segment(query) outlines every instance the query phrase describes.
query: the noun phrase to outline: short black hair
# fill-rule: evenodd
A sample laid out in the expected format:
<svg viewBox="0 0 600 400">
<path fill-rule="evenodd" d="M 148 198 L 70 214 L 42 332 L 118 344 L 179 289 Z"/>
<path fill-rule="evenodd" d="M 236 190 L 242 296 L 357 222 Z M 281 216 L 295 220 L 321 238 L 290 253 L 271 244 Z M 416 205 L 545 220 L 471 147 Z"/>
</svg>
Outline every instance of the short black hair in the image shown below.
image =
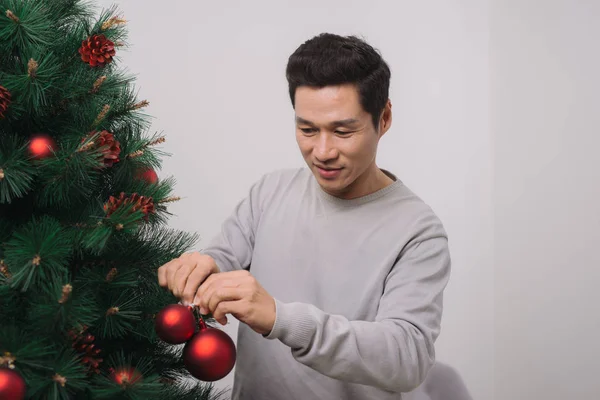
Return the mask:
<svg viewBox="0 0 600 400">
<path fill-rule="evenodd" d="M 289 87 L 289 94 L 294 108 L 296 89 L 301 86 L 321 87 L 344 84 L 355 84 L 358 89 L 360 102 L 364 110 L 371 115 L 374 126 L 378 128 L 379 119 L 389 97 L 390 69 L 377 50 L 363 40 L 355 36 L 344 36 L 328 33 L 322 33 L 302 43 L 289 58 L 286 70 L 286 76 Z"/>
</svg>

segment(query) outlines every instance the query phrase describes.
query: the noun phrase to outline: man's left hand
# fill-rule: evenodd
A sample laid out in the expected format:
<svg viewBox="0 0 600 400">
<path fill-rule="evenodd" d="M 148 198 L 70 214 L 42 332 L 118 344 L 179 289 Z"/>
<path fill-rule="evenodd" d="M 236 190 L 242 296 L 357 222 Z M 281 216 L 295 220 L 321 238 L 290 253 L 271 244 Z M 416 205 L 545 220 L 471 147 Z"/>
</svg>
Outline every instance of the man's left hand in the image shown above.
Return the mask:
<svg viewBox="0 0 600 400">
<path fill-rule="evenodd" d="M 205 314 L 211 313 L 214 319 L 224 326 L 227 322 L 226 314 L 231 314 L 259 334 L 268 334 L 274 326 L 276 313 L 275 300 L 258 282 L 247 270 L 238 270 L 234 271 L 211 274 L 202 284 L 199 288 L 194 299 L 194 304 L 200 307 L 200 313 Z"/>
</svg>

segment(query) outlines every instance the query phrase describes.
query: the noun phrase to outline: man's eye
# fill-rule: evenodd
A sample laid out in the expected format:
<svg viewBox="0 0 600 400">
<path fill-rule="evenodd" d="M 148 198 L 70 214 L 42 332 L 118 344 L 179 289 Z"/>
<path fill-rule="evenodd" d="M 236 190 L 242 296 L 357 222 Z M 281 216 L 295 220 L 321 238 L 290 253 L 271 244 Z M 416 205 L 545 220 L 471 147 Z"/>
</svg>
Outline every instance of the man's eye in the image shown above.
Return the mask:
<svg viewBox="0 0 600 400">
<path fill-rule="evenodd" d="M 342 131 L 336 130 L 335 133 L 341 135 L 347 135 L 353 133 L 353 131 Z"/>
<path fill-rule="evenodd" d="M 300 128 L 300 129 L 303 133 L 307 133 L 308 134 L 316 132 L 316 129 L 314 128 Z"/>
</svg>

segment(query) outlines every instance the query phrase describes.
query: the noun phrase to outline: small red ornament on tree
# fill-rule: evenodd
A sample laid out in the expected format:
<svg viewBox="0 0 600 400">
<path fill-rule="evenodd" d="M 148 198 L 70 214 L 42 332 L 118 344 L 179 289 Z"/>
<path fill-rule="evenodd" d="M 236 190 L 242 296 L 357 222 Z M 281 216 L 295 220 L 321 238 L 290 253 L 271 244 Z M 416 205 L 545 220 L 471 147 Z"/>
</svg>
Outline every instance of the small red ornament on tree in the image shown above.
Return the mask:
<svg viewBox="0 0 600 400">
<path fill-rule="evenodd" d="M 235 345 L 229 335 L 219 329 L 207 327 L 201 316 L 199 323 L 200 329 L 186 344 L 183 351 L 183 360 L 187 369 L 193 376 L 202 381 L 210 382 L 219 380 L 223 378 L 233 369 L 236 359 L 236 350 Z"/>
<path fill-rule="evenodd" d="M 83 41 L 79 51 L 82 60 L 93 67 L 99 66 L 103 66 L 112 62 L 112 58 L 116 53 L 114 43 L 108 39 L 102 34 L 98 35 L 94 35 Z"/>
<path fill-rule="evenodd" d="M 150 184 L 155 184 L 158 180 L 158 176 L 156 172 L 151 168 L 143 168 L 138 171 L 135 176 L 137 180 L 142 180 Z"/>
<path fill-rule="evenodd" d="M 132 385 L 138 382 L 142 379 L 142 374 L 133 367 L 122 367 L 115 369 L 110 369 L 111 374 L 110 375 L 112 380 L 121 386 L 125 386 Z"/>
<path fill-rule="evenodd" d="M 0 399 L 7 400 L 21 400 L 25 398 L 26 390 L 26 386 L 24 380 L 18 372 L 12 369 L 1 367 L 0 370 Z"/>
<path fill-rule="evenodd" d="M 29 146 L 29 151 L 32 157 L 36 159 L 41 159 L 49 157 L 53 152 L 56 146 L 55 142 L 49 135 L 43 134 L 38 134 L 33 137 L 30 141 Z"/>
<path fill-rule="evenodd" d="M 92 149 L 98 149 L 102 157 L 105 167 L 111 167 L 116 163 L 120 161 L 119 156 L 121 151 L 120 144 L 115 138 L 113 134 L 105 130 L 100 132 L 94 131 L 90 132 L 87 136 L 82 139 L 83 146 L 79 150 L 84 151 Z"/>
<path fill-rule="evenodd" d="M 191 338 L 195 332 L 196 322 L 191 308 L 178 304 L 173 304 L 165 307 L 158 313 L 155 319 L 155 330 L 158 336 L 164 341 L 170 344 L 182 344 Z"/>
<path fill-rule="evenodd" d="M 7 110 L 11 102 L 11 95 L 9 91 L 7 89 L 0 85 L 0 119 L 1 119 L 5 117 L 5 113 Z"/>
</svg>

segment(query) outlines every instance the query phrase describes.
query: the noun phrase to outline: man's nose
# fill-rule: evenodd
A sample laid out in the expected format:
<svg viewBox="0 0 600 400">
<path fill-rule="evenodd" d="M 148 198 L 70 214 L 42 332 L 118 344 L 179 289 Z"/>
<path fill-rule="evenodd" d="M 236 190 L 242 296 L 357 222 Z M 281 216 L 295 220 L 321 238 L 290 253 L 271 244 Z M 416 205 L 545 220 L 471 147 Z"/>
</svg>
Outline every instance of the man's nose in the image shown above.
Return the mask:
<svg viewBox="0 0 600 400">
<path fill-rule="evenodd" d="M 314 155 L 320 162 L 325 163 L 338 157 L 338 152 L 335 146 L 333 138 L 327 133 L 320 133 L 317 137 L 317 142 L 314 149 Z"/>
</svg>

